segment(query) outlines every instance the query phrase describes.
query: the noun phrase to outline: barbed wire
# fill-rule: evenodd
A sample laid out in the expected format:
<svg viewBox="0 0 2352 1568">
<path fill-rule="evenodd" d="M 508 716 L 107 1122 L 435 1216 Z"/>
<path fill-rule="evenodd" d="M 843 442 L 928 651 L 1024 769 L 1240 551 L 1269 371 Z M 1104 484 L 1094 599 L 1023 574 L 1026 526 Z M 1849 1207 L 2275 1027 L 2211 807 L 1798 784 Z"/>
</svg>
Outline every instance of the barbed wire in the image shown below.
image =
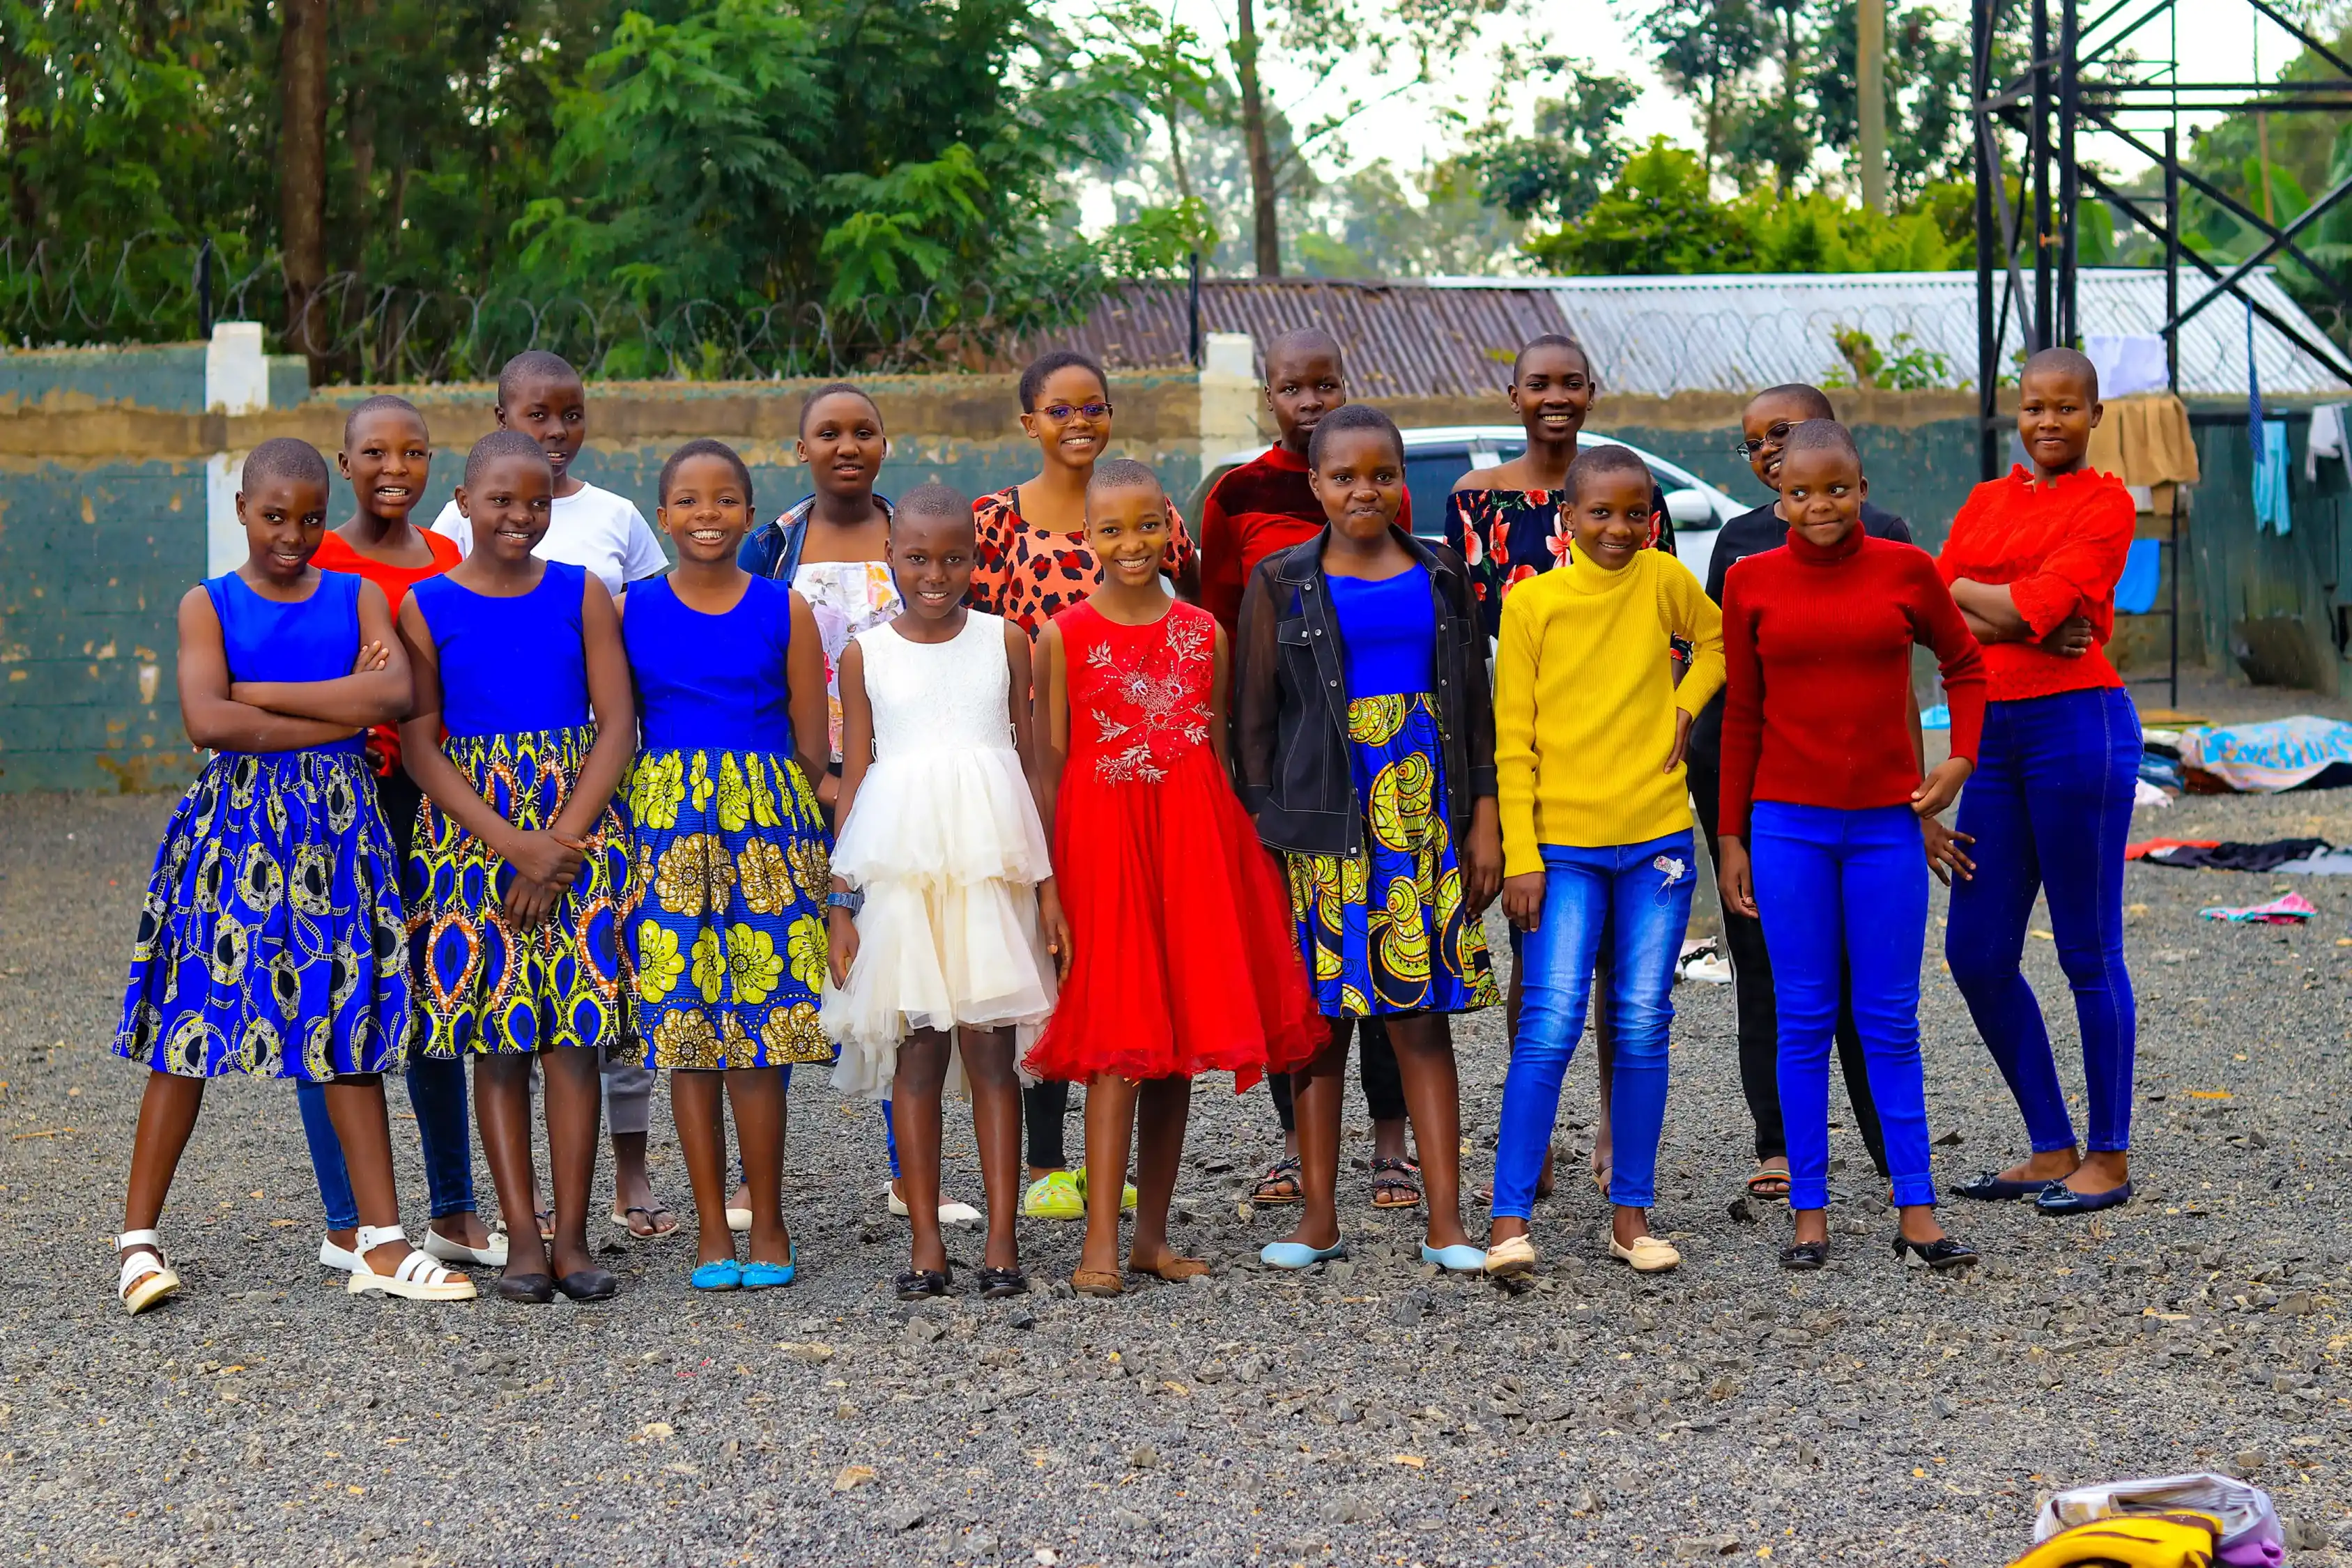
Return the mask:
<svg viewBox="0 0 2352 1568">
<path fill-rule="evenodd" d="M 985 286 L 864 298 L 840 306 L 808 300 L 746 306 L 700 299 L 650 308 L 635 300 L 570 292 L 537 297 L 497 287 L 479 294 L 382 284 L 348 271 L 326 278 L 299 317 L 280 254 L 239 262 L 225 249 L 151 234 L 110 247 L 0 239 L 0 342 L 33 348 L 193 341 L 218 320 L 261 321 L 275 352 L 308 355 L 331 383 L 424 384 L 490 379 L 510 355 L 530 348 L 559 353 L 593 378 L 734 380 L 978 369 L 1004 362 L 1023 342 L 1089 304 L 1083 293 L 1051 301 L 1003 302 Z"/>
</svg>

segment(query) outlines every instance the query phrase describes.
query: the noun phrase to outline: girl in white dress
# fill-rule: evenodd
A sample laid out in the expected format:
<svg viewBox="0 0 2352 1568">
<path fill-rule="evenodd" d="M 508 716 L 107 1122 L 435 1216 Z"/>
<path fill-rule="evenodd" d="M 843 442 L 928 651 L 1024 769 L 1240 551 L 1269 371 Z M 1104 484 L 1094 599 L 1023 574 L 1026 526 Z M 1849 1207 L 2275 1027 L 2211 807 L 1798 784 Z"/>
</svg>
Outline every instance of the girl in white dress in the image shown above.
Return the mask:
<svg viewBox="0 0 2352 1568">
<path fill-rule="evenodd" d="M 912 1267 L 896 1281 L 901 1300 L 944 1295 L 950 1276 L 937 1218 L 944 1092 L 970 1090 L 986 1198 L 987 1237 L 981 1292 L 992 1299 L 1026 1291 L 1014 1237 L 1021 1120 L 1016 1061 L 1053 1008 L 1056 961 L 1069 951 L 1034 790 L 1029 639 L 1001 618 L 964 607 L 974 561 L 974 524 L 969 502 L 946 486 L 926 485 L 901 499 L 891 524 L 889 558 L 907 611 L 854 637 L 839 662 L 845 749 L 829 922 L 830 985 L 822 1003 L 822 1025 L 841 1047 L 834 1083 L 848 1094 L 891 1100 L 912 1236 Z"/>
</svg>

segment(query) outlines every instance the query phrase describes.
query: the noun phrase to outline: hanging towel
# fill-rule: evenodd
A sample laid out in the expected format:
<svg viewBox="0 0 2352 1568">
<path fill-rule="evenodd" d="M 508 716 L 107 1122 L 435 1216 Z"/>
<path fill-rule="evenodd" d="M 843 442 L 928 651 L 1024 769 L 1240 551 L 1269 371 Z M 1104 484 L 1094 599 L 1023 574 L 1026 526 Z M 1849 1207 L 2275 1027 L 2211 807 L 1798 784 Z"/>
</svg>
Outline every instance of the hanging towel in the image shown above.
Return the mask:
<svg viewBox="0 0 2352 1568">
<path fill-rule="evenodd" d="M 2344 460 L 2352 470 L 2352 451 L 2347 451 L 2347 431 L 2344 420 L 2345 405 L 2326 405 L 2313 408 L 2308 436 L 2305 464 L 2305 478 L 2308 482 L 2317 483 L 2320 460 L 2324 458 Z"/>
<path fill-rule="evenodd" d="M 2128 548 L 2126 564 L 2114 590 L 2113 605 L 2117 613 L 2137 615 L 2149 613 L 2156 602 L 2159 586 L 2161 541 L 2151 539 L 2135 540 Z"/>
<path fill-rule="evenodd" d="M 2283 538 L 2291 531 L 2288 479 L 2288 447 L 2285 423 L 2279 419 L 2263 419 L 2259 426 L 2261 440 L 2256 451 L 2252 479 L 2252 500 L 2258 533 L 2266 526 Z"/>
</svg>

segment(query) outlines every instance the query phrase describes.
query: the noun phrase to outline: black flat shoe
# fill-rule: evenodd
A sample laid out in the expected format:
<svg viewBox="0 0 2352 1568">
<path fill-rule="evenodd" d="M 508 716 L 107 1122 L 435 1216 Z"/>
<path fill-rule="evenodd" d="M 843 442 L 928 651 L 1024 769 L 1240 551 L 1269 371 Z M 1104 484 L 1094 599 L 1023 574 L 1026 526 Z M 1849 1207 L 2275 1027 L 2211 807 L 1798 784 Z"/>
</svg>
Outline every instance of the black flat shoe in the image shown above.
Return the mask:
<svg viewBox="0 0 2352 1568">
<path fill-rule="evenodd" d="M 1971 1247 L 1948 1237 L 1926 1244 L 1913 1242 L 1898 1235 L 1893 1241 L 1893 1251 L 1899 1260 L 1908 1263 L 1913 1258 L 1930 1269 L 1939 1272 L 1957 1270 L 1972 1267 L 1979 1260 L 1979 1255 Z"/>
<path fill-rule="evenodd" d="M 504 1275 L 496 1280 L 493 1287 L 494 1293 L 500 1300 L 518 1304 L 548 1304 L 553 1298 L 556 1288 L 554 1280 L 549 1275 L 543 1274 Z"/>
<path fill-rule="evenodd" d="M 1795 1271 L 1818 1271 L 1825 1266 L 1829 1256 L 1829 1246 L 1826 1241 L 1794 1243 L 1783 1248 L 1779 1255 L 1780 1265 L 1785 1269 Z"/>
<path fill-rule="evenodd" d="M 1003 1300 L 1025 1295 L 1029 1290 L 1029 1282 L 1025 1273 L 1018 1268 L 1002 1268 L 983 1267 L 978 1272 L 980 1293 L 985 1300 Z"/>
<path fill-rule="evenodd" d="M 896 1298 L 901 1301 L 917 1301 L 940 1299 L 948 1295 L 950 1279 L 950 1270 L 910 1269 L 898 1275 L 896 1280 Z"/>
<path fill-rule="evenodd" d="M 556 1289 L 574 1302 L 607 1300 L 617 1293 L 620 1282 L 615 1275 L 603 1268 L 592 1267 L 562 1277 L 554 1282 Z"/>
<path fill-rule="evenodd" d="M 2040 1214 L 2057 1215 L 2083 1215 L 2118 1206 L 2130 1201 L 2135 1192 L 2129 1181 L 2105 1193 L 2084 1194 L 2067 1187 L 2062 1180 L 2046 1184 L 2035 1198 L 2034 1206 Z"/>
<path fill-rule="evenodd" d="M 2010 1201 L 2032 1198 L 2043 1192 L 2050 1184 L 2042 1181 L 2015 1181 L 2003 1179 L 1998 1172 L 1988 1172 L 1971 1182 L 1951 1188 L 1955 1196 L 1978 1201 Z"/>
</svg>

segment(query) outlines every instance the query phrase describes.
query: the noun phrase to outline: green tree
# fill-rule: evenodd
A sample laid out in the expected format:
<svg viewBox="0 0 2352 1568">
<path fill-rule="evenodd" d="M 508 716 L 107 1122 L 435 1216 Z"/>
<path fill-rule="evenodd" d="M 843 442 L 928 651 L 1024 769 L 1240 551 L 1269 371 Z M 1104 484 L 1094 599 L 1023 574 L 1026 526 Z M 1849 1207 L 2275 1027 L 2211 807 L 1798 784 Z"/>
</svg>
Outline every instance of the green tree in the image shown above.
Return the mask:
<svg viewBox="0 0 2352 1568">
<path fill-rule="evenodd" d="M 1486 199 L 1516 218 L 1563 223 L 1586 212 L 1623 166 L 1629 151 L 1620 129 L 1624 116 L 1638 96 L 1638 89 L 1623 79 L 1597 72 L 1585 65 L 1565 59 L 1552 62 L 1549 74 L 1562 79 L 1565 90 L 1557 98 L 1539 98 L 1534 109 L 1532 134 L 1516 136 L 1497 119 L 1473 134 L 1467 165 L 1479 176 Z"/>
<path fill-rule="evenodd" d="M 1626 162 L 1614 183 L 1581 216 L 1529 245 L 1530 253 L 1549 269 L 1564 274 L 1633 275 L 1703 273 L 1753 270 L 1756 247 L 1743 212 L 1710 199 L 1708 170 L 1701 158 L 1658 137 Z"/>
<path fill-rule="evenodd" d="M 1745 100 L 1748 77 L 1766 58 L 1769 40 L 1760 14 L 1750 0 L 1664 0 L 1640 16 L 1636 31 L 1655 47 L 1654 66 L 1670 88 L 1694 103 L 1700 132 L 1703 173 L 1712 175 L 1725 153 Z"/>
</svg>

